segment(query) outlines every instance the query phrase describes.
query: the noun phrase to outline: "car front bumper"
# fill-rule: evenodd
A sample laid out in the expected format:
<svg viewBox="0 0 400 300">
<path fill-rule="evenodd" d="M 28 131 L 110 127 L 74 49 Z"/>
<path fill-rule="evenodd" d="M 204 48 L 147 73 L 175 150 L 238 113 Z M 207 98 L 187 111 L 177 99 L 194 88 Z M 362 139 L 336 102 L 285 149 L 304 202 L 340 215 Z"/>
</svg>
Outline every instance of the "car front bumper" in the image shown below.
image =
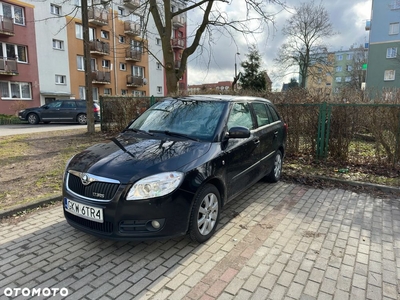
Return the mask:
<svg viewBox="0 0 400 300">
<path fill-rule="evenodd" d="M 169 238 L 185 235 L 187 232 L 192 204 L 193 194 L 179 190 L 165 197 L 143 200 L 128 201 L 123 199 L 120 195 L 109 202 L 99 202 L 81 198 L 64 190 L 63 212 L 66 219 L 70 225 L 84 232 L 103 238 L 121 240 L 139 240 Z M 98 222 L 81 217 L 71 213 L 65 208 L 66 204 L 66 199 L 85 205 L 101 209 L 103 213 L 103 222 Z M 160 228 L 154 228 L 152 221 L 156 221 L 160 224 Z"/>
</svg>

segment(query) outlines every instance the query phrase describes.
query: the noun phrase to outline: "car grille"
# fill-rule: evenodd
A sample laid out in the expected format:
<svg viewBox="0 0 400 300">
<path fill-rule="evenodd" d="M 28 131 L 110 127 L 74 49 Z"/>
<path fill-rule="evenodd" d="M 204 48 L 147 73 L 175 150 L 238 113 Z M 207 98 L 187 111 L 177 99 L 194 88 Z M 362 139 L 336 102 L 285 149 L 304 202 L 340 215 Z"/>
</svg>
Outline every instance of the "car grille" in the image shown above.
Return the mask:
<svg viewBox="0 0 400 300">
<path fill-rule="evenodd" d="M 70 173 L 68 177 L 68 189 L 77 194 L 81 196 L 96 200 L 111 200 L 115 195 L 120 185 L 115 183 L 97 182 L 93 182 L 86 186 L 82 184 L 80 177 Z"/>
<path fill-rule="evenodd" d="M 113 230 L 113 223 L 105 221 L 106 222 L 100 223 L 96 222 L 85 219 L 78 216 L 73 215 L 68 212 L 64 211 L 65 213 L 66 218 L 79 225 L 92 230 L 95 231 L 112 234 Z"/>
</svg>

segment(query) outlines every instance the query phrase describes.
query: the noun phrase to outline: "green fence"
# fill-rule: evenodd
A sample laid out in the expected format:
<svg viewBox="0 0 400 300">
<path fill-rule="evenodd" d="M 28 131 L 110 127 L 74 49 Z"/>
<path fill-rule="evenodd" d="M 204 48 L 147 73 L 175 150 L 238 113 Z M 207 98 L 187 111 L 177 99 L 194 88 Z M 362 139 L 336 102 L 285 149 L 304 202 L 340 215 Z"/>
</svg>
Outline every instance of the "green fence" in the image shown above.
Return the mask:
<svg viewBox="0 0 400 300">
<path fill-rule="evenodd" d="M 400 104 L 345 104 L 320 103 L 316 104 L 276 104 L 283 118 L 288 124 L 289 129 L 287 154 L 310 155 L 318 159 L 328 159 L 356 164 L 373 164 L 379 167 L 399 168 L 400 158 Z"/>
</svg>

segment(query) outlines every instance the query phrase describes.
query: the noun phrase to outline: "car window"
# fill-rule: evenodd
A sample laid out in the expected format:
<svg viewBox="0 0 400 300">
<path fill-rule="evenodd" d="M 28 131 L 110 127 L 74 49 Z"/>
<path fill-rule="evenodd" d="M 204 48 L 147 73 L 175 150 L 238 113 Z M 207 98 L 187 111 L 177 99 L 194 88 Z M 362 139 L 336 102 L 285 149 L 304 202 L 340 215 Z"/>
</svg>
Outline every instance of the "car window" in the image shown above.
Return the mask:
<svg viewBox="0 0 400 300">
<path fill-rule="evenodd" d="M 226 102 L 208 101 L 193 101 L 171 100 L 165 100 L 154 105 L 144 113 L 129 126 L 130 129 L 138 129 L 148 131 L 167 131 L 184 134 L 200 140 L 211 140 L 214 136 L 217 126 L 221 120 L 222 113 L 226 106 Z"/>
<path fill-rule="evenodd" d="M 233 127 L 240 126 L 245 127 L 249 129 L 253 129 L 253 124 L 251 114 L 248 103 L 234 103 L 228 119 L 228 130 L 232 128 Z"/>
<path fill-rule="evenodd" d="M 264 126 L 271 123 L 272 121 L 272 117 L 268 108 L 265 103 L 253 103 L 252 105 L 256 115 L 258 126 L 259 127 Z"/>
<path fill-rule="evenodd" d="M 62 104 L 62 102 L 60 101 L 52 101 L 54 102 L 50 102 L 47 106 L 50 108 L 60 108 Z"/>
<path fill-rule="evenodd" d="M 280 120 L 280 118 L 274 107 L 270 105 L 268 105 L 269 111 L 270 111 L 272 116 L 273 122 Z"/>
<path fill-rule="evenodd" d="M 63 101 L 62 106 L 62 108 L 76 108 L 76 106 L 75 101 Z"/>
<path fill-rule="evenodd" d="M 76 101 L 76 106 L 79 108 L 85 108 L 86 106 L 86 101 Z"/>
</svg>

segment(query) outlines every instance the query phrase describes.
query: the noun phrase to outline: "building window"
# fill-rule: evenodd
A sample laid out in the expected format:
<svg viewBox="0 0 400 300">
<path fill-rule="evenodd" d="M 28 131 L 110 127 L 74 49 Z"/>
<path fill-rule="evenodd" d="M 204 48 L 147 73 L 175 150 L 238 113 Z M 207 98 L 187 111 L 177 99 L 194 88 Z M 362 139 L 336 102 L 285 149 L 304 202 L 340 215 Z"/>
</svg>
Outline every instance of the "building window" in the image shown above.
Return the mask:
<svg viewBox="0 0 400 300">
<path fill-rule="evenodd" d="M 391 81 L 395 80 L 395 70 L 385 70 L 384 76 L 384 80 L 387 81 Z"/>
<path fill-rule="evenodd" d="M 0 87 L 1 95 L 2 99 L 11 99 L 30 100 L 32 99 L 31 92 L 31 84 L 26 82 L 18 82 L 0 81 Z"/>
<path fill-rule="evenodd" d="M 351 81 L 351 77 L 350 76 L 346 76 L 348 77 L 345 77 L 345 82 L 350 82 Z"/>
<path fill-rule="evenodd" d="M 124 10 L 125 12 L 124 8 L 120 7 L 118 7 L 118 15 L 120 16 L 124 16 Z"/>
<path fill-rule="evenodd" d="M 125 43 L 125 36 L 121 36 L 120 34 L 119 38 L 119 42 L 121 43 Z"/>
<path fill-rule="evenodd" d="M 84 62 L 84 58 L 83 56 L 79 56 L 78 54 L 77 59 L 77 70 L 84 71 L 85 69 Z"/>
<path fill-rule="evenodd" d="M 399 33 L 399 24 L 398 22 L 396 23 L 390 23 L 389 26 L 389 35 L 395 35 Z"/>
<path fill-rule="evenodd" d="M 102 67 L 105 68 L 110 68 L 111 64 L 110 60 L 102 60 Z"/>
<path fill-rule="evenodd" d="M 157 86 L 157 94 L 162 94 L 162 86 Z"/>
<path fill-rule="evenodd" d="M 59 15 L 61 15 L 61 7 L 57 5 L 53 4 L 50 4 L 50 8 L 52 9 L 50 9 L 52 14 Z"/>
<path fill-rule="evenodd" d="M 132 75 L 136 77 L 143 78 L 144 76 L 144 68 L 142 67 L 137 66 L 133 66 L 132 69 Z"/>
<path fill-rule="evenodd" d="M 104 30 L 101 30 L 101 38 L 105 39 L 109 39 L 109 32 Z"/>
<path fill-rule="evenodd" d="M 387 51 L 386 58 L 396 58 L 397 56 L 397 47 L 390 47 L 392 48 L 387 48 Z"/>
<path fill-rule="evenodd" d="M 341 77 L 337 77 L 336 76 L 335 81 L 339 83 L 340 81 L 341 83 L 342 79 Z"/>
<path fill-rule="evenodd" d="M 353 54 L 351 53 L 349 54 L 347 54 L 346 59 L 348 60 L 352 60 L 353 58 Z"/>
<path fill-rule="evenodd" d="M 122 89 L 121 91 L 121 95 L 127 95 L 128 91 L 126 89 Z"/>
<path fill-rule="evenodd" d="M 0 43 L 0 57 L 11 59 L 15 59 L 19 62 L 27 63 L 27 49 L 25 46 L 21 46 L 12 44 L 4 43 Z"/>
<path fill-rule="evenodd" d="M 156 61 L 156 66 L 157 70 L 161 70 L 162 68 L 161 63 L 157 62 Z"/>
<path fill-rule="evenodd" d="M 342 61 L 343 60 L 343 56 L 341 53 L 340 55 L 336 55 L 336 59 L 339 61 Z"/>
<path fill-rule="evenodd" d="M 126 63 L 120 63 L 120 70 L 122 71 L 126 71 Z"/>
<path fill-rule="evenodd" d="M 161 39 L 160 38 L 156 38 L 156 45 L 161 45 L 162 43 L 161 44 Z"/>
<path fill-rule="evenodd" d="M 392 4 L 390 5 L 390 9 L 393 10 L 400 9 L 400 0 L 392 0 Z"/>
<path fill-rule="evenodd" d="M 93 100 L 98 100 L 99 98 L 98 88 L 97 87 L 93 87 L 92 90 L 92 94 Z"/>
<path fill-rule="evenodd" d="M 66 84 L 66 76 L 64 75 L 55 75 L 55 83 L 58 84 Z"/>
<path fill-rule="evenodd" d="M 104 88 L 104 95 L 112 95 L 112 89 L 110 88 Z"/>
<path fill-rule="evenodd" d="M 6 3 L 1 3 L 0 1 L 0 15 L 12 19 L 14 23 L 19 25 L 23 25 L 25 24 L 24 15 L 24 10 L 22 7 L 16 6 Z"/>
<path fill-rule="evenodd" d="M 64 50 L 64 42 L 61 40 L 59 40 L 53 39 L 53 49 L 62 50 Z"/>
<path fill-rule="evenodd" d="M 349 71 L 349 72 L 353 70 L 353 67 L 351 65 L 347 65 L 347 71 Z"/>
<path fill-rule="evenodd" d="M 86 99 L 86 90 L 85 86 L 79 86 L 79 98 L 82 99 Z"/>
<path fill-rule="evenodd" d="M 336 72 L 341 72 L 342 70 L 342 66 L 337 66 L 336 68 Z"/>
<path fill-rule="evenodd" d="M 81 24 L 75 24 L 76 38 L 79 39 L 83 39 L 83 28 Z"/>
</svg>

